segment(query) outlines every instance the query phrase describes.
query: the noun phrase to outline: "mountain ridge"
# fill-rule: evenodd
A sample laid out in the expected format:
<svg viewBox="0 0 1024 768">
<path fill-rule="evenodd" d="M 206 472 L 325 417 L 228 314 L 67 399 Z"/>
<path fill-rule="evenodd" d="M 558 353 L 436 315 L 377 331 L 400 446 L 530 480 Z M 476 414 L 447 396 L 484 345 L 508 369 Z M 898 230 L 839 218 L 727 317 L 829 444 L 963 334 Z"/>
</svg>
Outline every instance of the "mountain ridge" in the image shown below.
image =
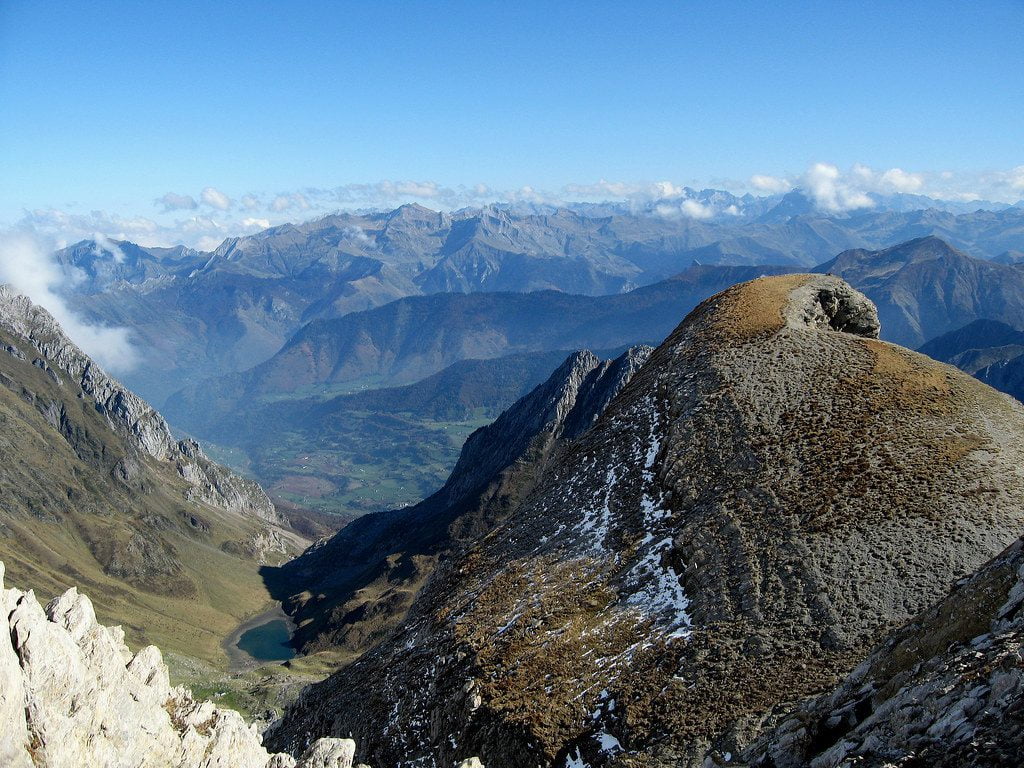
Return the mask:
<svg viewBox="0 0 1024 768">
<path fill-rule="evenodd" d="M 437 571 L 418 594 L 402 629 L 302 696 L 270 738 L 279 749 L 308 734 L 355 733 L 362 758 L 382 763 L 442 765 L 474 753 L 500 768 L 523 764 L 699 766 L 713 754 L 738 754 L 758 736 L 769 713 L 836 683 L 868 655 L 879 638 L 943 596 L 949 583 L 971 572 L 1014 540 L 1024 520 L 1023 406 L 957 370 L 877 339 L 878 315 L 870 301 L 835 276 L 787 275 L 740 284 L 701 303 L 650 357 L 594 424 L 545 469 L 533 490 L 498 525 Z"/>
<path fill-rule="evenodd" d="M 142 400 L 108 376 L 76 347 L 47 312 L 5 287 L 0 287 L 0 462 L 0 482 L 6 501 L 0 513 L 0 555 L 13 577 L 36 588 L 57 591 L 76 585 L 89 589 L 103 618 L 123 624 L 133 644 L 157 639 L 168 649 L 221 664 L 220 638 L 248 612 L 256 612 L 269 599 L 258 573 L 259 562 L 276 562 L 303 546 L 305 540 L 286 528 L 261 488 L 210 461 L 194 441 L 174 441 L 163 418 Z"/>
</svg>

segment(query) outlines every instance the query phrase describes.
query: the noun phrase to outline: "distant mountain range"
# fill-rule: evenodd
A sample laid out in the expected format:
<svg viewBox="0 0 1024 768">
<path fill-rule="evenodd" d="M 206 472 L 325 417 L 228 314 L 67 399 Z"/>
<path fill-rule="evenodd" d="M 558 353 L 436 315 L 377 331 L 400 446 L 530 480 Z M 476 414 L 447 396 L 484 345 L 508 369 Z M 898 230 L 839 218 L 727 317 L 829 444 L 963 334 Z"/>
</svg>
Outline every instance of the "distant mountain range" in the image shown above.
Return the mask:
<svg viewBox="0 0 1024 768">
<path fill-rule="evenodd" d="M 492 382 L 482 387 L 495 397 L 476 401 L 482 416 L 492 417 L 515 399 L 492 386 L 498 368 L 458 368 L 459 360 L 549 354 L 575 348 L 659 342 L 670 330 L 676 317 L 723 288 L 763 275 L 793 271 L 794 267 L 692 266 L 672 278 L 621 295 L 589 297 L 551 291 L 528 293 L 446 293 L 404 298 L 378 308 L 305 325 L 274 357 L 249 371 L 197 383 L 168 398 L 165 410 L 175 424 L 208 440 L 245 451 L 258 478 L 270 486 L 284 482 L 293 494 L 304 488 L 317 506 L 332 498 L 346 505 L 357 501 L 344 489 L 350 484 L 379 478 L 374 468 L 387 467 L 388 483 L 375 483 L 378 503 L 414 501 L 439 484 L 455 459 L 456 446 L 447 437 L 466 434 L 472 423 L 455 424 L 447 434 L 408 414 L 427 412 L 422 403 L 412 409 L 401 390 L 337 397 L 336 393 L 363 388 L 386 387 L 431 377 L 445 369 L 449 388 L 460 377 Z M 887 340 L 914 346 L 978 318 L 1024 319 L 1024 267 L 974 259 L 935 237 L 924 237 L 878 251 L 850 250 L 815 268 L 843 276 L 876 302 Z M 420 453 L 408 462 L 394 460 L 404 430 Z M 316 459 L 326 452 L 364 458 L 359 468 Z M 543 367 L 534 356 L 531 376 L 518 377 L 521 384 L 542 380 Z M 378 508 L 360 490 L 356 509 Z M 329 414 L 316 402 L 331 397 L 339 409 Z M 361 415 L 357 403 L 375 402 L 370 419 Z"/>
<path fill-rule="evenodd" d="M 1013 260 L 1024 248 L 1024 208 L 964 210 L 911 196 L 879 198 L 876 208 L 835 215 L 823 214 L 802 191 L 769 198 L 739 197 L 715 190 L 690 191 L 685 199 L 697 207 L 684 214 L 679 199 L 654 203 L 636 212 L 619 205 L 581 205 L 570 208 L 518 205 L 440 213 L 412 204 L 384 213 L 334 215 L 301 224 L 285 224 L 251 236 L 229 239 L 213 252 L 140 247 L 126 242 L 114 243 L 116 250 L 87 240 L 59 251 L 56 258 L 73 279 L 66 298 L 74 308 L 96 322 L 131 327 L 145 356 L 144 364 L 126 375 L 127 382 L 157 404 L 185 382 L 245 370 L 269 358 L 305 324 L 379 306 L 399 298 L 443 292 L 522 292 L 552 290 L 581 295 L 615 294 L 671 277 L 693 264 L 812 267 L 847 249 L 881 249 L 914 238 L 935 234 L 974 257 Z"/>
</svg>

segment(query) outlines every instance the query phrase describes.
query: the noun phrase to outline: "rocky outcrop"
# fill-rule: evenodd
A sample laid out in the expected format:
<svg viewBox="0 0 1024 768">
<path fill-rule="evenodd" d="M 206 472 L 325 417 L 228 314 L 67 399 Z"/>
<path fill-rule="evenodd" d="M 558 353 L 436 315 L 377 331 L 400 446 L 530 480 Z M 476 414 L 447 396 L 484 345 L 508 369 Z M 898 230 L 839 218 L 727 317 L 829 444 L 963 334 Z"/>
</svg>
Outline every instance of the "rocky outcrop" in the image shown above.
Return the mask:
<svg viewBox="0 0 1024 768">
<path fill-rule="evenodd" d="M 99 625 L 90 600 L 73 588 L 42 607 L 31 592 L 3 588 L 4 565 L 0 562 L 0 749 L 0 763 L 7 768 L 125 768 L 350 768 L 355 746 L 349 739 L 321 739 L 312 742 L 297 763 L 291 755 L 267 753 L 256 726 L 247 724 L 239 714 L 193 698 L 185 689 L 171 686 L 159 649 L 151 645 L 132 655 L 119 628 Z"/>
<path fill-rule="evenodd" d="M 1024 407 L 959 371 L 876 338 L 879 323 L 870 301 L 832 276 L 793 275 L 745 282 L 703 302 L 650 357 L 587 430 L 541 466 L 526 495 L 512 499 L 501 520 L 439 566 L 417 597 L 402 628 L 335 676 L 307 690 L 269 738 L 280 749 L 312 735 L 355 735 L 360 757 L 376 764 L 446 766 L 477 753 L 493 768 L 524 765 L 701 767 L 739 754 L 774 724 L 772 718 L 850 675 L 882 637 L 943 597 L 950 585 L 1008 546 L 1024 527 Z"/>
<path fill-rule="evenodd" d="M 925 765 L 943 768 L 1019 766 L 1024 748 L 1024 538 L 957 585 L 946 598 L 891 635 L 833 691 L 806 702 L 786 715 L 780 724 L 732 764 L 777 768 L 838 768 Z"/>
<path fill-rule="evenodd" d="M 65 371 L 71 380 L 65 383 L 55 371 L 52 376 L 56 382 L 74 388 L 93 402 L 97 411 L 103 415 L 112 429 L 140 451 L 156 460 L 173 464 L 179 473 L 193 488 L 193 496 L 206 503 L 232 511 L 257 516 L 270 522 L 282 523 L 272 503 L 257 484 L 232 473 L 208 459 L 196 442 L 190 440 L 178 441 L 173 438 L 165 419 L 141 398 L 108 375 L 66 336 L 60 326 L 48 312 L 5 285 L 0 285 L 0 326 L 28 343 L 40 357 L 33 363 L 50 371 L 57 369 Z"/>
</svg>

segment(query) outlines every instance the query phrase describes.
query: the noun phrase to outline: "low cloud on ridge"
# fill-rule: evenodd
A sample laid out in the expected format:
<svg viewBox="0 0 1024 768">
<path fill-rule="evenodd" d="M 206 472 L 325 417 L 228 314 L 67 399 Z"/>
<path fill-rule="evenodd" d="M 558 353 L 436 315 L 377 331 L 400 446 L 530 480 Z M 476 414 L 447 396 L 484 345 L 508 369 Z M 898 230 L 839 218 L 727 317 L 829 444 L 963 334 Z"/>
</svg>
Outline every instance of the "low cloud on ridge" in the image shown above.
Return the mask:
<svg viewBox="0 0 1024 768">
<path fill-rule="evenodd" d="M 58 291 L 73 281 L 73 277 L 66 274 L 53 258 L 53 243 L 26 228 L 0 232 L 0 282 L 9 284 L 13 289 L 49 311 L 76 344 L 105 368 L 114 373 L 124 373 L 135 367 L 139 361 L 138 351 L 132 344 L 130 332 L 127 328 L 95 325 L 78 316 L 68 305 Z M 105 251 L 109 258 L 116 259 L 121 250 L 104 238 L 104 244 L 97 242 L 97 246 Z"/>
</svg>

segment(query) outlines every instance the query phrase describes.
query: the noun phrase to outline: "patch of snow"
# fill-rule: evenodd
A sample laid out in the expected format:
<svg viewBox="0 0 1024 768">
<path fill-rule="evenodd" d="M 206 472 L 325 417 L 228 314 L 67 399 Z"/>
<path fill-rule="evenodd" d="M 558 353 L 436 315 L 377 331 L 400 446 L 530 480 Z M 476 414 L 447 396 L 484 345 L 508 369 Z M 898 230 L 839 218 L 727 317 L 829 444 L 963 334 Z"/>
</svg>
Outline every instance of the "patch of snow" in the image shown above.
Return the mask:
<svg viewBox="0 0 1024 768">
<path fill-rule="evenodd" d="M 605 541 L 609 532 L 611 517 L 610 500 L 618 479 L 615 466 L 608 468 L 606 478 L 603 498 L 600 503 L 589 508 L 584 512 L 584 516 L 579 528 L 580 536 L 592 538 L 593 543 L 592 549 L 596 551 L 604 548 Z"/>
<path fill-rule="evenodd" d="M 598 742 L 602 753 L 612 753 L 624 751 L 618 739 L 612 735 L 606 732 L 602 732 L 595 735 L 595 738 Z"/>
<path fill-rule="evenodd" d="M 689 602 L 681 586 L 680 577 L 671 564 L 663 566 L 662 561 L 666 553 L 672 550 L 672 537 L 666 537 L 653 545 L 631 571 L 630 576 L 636 578 L 639 583 L 637 590 L 627 598 L 627 603 L 642 608 L 646 612 L 667 618 L 672 631 L 671 637 L 682 637 L 689 634 L 692 623 L 687 611 Z"/>
<path fill-rule="evenodd" d="M 590 768 L 588 764 L 583 760 L 579 749 L 577 749 L 574 757 L 571 753 L 567 755 L 566 759 L 565 768 Z"/>
</svg>

